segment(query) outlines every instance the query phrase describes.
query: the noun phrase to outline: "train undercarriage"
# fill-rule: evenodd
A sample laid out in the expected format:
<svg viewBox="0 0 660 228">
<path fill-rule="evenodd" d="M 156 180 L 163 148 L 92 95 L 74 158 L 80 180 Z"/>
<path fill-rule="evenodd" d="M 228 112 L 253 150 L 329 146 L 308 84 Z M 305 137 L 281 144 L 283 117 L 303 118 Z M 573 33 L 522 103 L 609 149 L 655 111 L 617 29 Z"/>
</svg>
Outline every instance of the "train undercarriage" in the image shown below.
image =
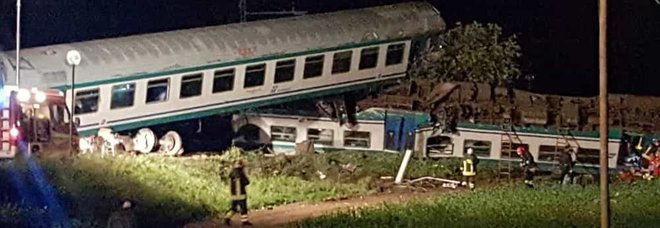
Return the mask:
<svg viewBox="0 0 660 228">
<path fill-rule="evenodd" d="M 223 151 L 233 145 L 248 150 L 261 150 L 267 153 L 270 145 L 256 144 L 248 140 L 236 140 L 243 137 L 243 129 L 238 129 L 232 121 L 232 115 L 237 113 L 228 113 L 158 125 L 132 130 L 116 132 L 109 128 L 100 128 L 96 135 L 80 138 L 80 154 L 93 153 L 99 153 L 103 155 L 129 152 L 139 154 L 158 154 L 168 156 L 180 156 L 187 152 Z M 331 118 L 341 124 L 355 124 L 357 120 L 355 116 L 357 111 L 356 106 L 357 101 L 367 95 L 369 90 L 360 91 L 325 97 L 263 107 L 258 109 L 293 109 L 302 112 L 313 112 L 321 116 Z M 246 111 L 256 111 L 251 109 Z"/>
</svg>

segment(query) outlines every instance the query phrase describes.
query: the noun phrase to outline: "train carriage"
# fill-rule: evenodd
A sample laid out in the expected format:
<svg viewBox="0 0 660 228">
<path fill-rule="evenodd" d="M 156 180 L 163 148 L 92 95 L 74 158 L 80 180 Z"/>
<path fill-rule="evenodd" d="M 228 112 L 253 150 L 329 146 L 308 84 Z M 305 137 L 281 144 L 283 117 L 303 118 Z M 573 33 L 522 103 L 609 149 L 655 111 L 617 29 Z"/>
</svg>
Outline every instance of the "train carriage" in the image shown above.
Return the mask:
<svg viewBox="0 0 660 228">
<path fill-rule="evenodd" d="M 237 131 L 244 133 L 235 140 L 243 142 L 252 140 L 262 145 L 271 144 L 275 153 L 293 154 L 297 143 L 301 143 L 307 140 L 311 140 L 317 152 L 325 152 L 341 150 L 401 153 L 407 149 L 412 149 L 417 157 L 437 158 L 462 157 L 468 148 L 473 148 L 477 156 L 486 161 L 508 163 L 515 166 L 520 159 L 514 150 L 519 146 L 527 148 L 533 155 L 542 170 L 550 171 L 557 166 L 560 151 L 567 145 L 576 150 L 577 167 L 575 172 L 586 173 L 596 172 L 599 166 L 599 137 L 597 132 L 569 131 L 541 128 L 504 127 L 484 124 L 459 123 L 456 132 L 448 133 L 437 127 L 431 126 L 430 116 L 426 113 L 387 109 L 371 108 L 357 114 L 357 125 L 353 126 L 343 125 L 332 119 L 313 115 L 297 115 L 284 111 L 261 110 L 257 113 L 249 113 L 234 116 L 234 126 Z M 626 144 L 622 141 L 627 135 L 617 130 L 611 130 L 609 136 L 609 168 L 612 172 L 624 165 L 621 158 L 626 155 L 622 150 Z"/>
<path fill-rule="evenodd" d="M 424 127 L 417 130 L 417 138 L 415 150 L 420 152 L 426 157 L 459 157 L 466 153 L 467 148 L 473 148 L 476 155 L 486 160 L 505 161 L 519 161 L 519 157 L 515 152 L 516 147 L 523 147 L 529 150 L 543 169 L 547 169 L 558 162 L 559 154 L 567 145 L 576 150 L 578 166 L 590 169 L 598 167 L 600 149 L 599 137 L 596 132 L 565 131 L 541 128 L 514 128 L 492 125 L 464 123 L 460 123 L 457 128 L 457 133 L 450 134 L 434 131 L 432 127 Z M 618 166 L 618 158 L 622 135 L 620 131 L 611 131 L 608 137 L 609 163 L 609 168 L 614 169 Z"/>
<path fill-rule="evenodd" d="M 393 5 L 330 13 L 183 30 L 24 49 L 19 64 L 22 70 L 21 87 L 56 88 L 66 91 L 66 96 L 71 98 L 70 83 L 73 69 L 65 64 L 65 53 L 74 48 L 82 53 L 82 63 L 75 68 L 75 104 L 68 104 L 80 120 L 79 131 L 81 135 L 92 135 L 101 127 L 109 127 L 116 131 L 126 131 L 183 121 L 190 121 L 243 109 L 326 95 L 344 93 L 405 76 L 409 61 L 419 47 L 425 45 L 427 37 L 444 30 L 445 24 L 438 11 L 428 3 L 405 3 Z M 12 53 L 6 53 L 2 58 L 4 84 L 15 84 L 12 76 L 17 65 Z"/>
</svg>

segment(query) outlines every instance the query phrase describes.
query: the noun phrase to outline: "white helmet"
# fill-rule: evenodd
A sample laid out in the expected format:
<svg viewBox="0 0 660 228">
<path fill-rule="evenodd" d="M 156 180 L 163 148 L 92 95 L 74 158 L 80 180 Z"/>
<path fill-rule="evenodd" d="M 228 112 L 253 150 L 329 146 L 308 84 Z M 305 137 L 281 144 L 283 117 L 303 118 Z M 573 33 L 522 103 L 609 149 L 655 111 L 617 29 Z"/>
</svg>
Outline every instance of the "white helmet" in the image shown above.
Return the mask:
<svg viewBox="0 0 660 228">
<path fill-rule="evenodd" d="M 132 202 L 128 200 L 127 200 L 123 202 L 122 208 L 124 209 L 128 209 L 132 207 Z"/>
<path fill-rule="evenodd" d="M 467 150 L 467 154 L 470 155 L 474 154 L 473 153 L 473 149 L 472 148 L 468 148 Z"/>
</svg>

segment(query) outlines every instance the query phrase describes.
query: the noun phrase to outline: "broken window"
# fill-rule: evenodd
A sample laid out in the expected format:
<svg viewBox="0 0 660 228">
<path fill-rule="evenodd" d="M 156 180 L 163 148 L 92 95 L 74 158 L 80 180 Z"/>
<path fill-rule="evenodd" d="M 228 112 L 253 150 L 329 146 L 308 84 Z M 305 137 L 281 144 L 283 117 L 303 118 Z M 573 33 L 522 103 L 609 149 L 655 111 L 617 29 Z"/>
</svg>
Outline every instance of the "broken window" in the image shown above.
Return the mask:
<svg viewBox="0 0 660 228">
<path fill-rule="evenodd" d="M 330 129 L 313 129 L 311 128 L 307 130 L 307 136 L 308 140 L 313 140 L 314 142 L 315 143 L 332 146 L 333 145 L 334 131 Z"/>
<path fill-rule="evenodd" d="M 452 140 L 450 137 L 446 136 L 436 136 L 432 137 L 427 138 L 426 150 L 428 155 L 429 154 L 450 155 L 453 154 Z"/>
<path fill-rule="evenodd" d="M 344 146 L 351 147 L 370 148 L 370 132 L 354 131 L 344 131 Z"/>
<path fill-rule="evenodd" d="M 276 141 L 278 141 L 295 142 L 296 138 L 296 128 L 294 127 L 275 126 L 271 126 L 271 140 Z"/>
<path fill-rule="evenodd" d="M 135 94 L 135 83 L 116 85 L 112 87 L 111 109 L 115 109 L 129 107 L 133 106 L 134 102 Z"/>
<path fill-rule="evenodd" d="M 158 102 L 165 101 L 168 99 L 168 95 L 169 79 L 160 79 L 158 80 L 153 80 L 148 82 L 147 87 L 147 92 L 146 103 Z"/>
<path fill-rule="evenodd" d="M 332 74 L 336 74 L 343 73 L 350 71 L 352 54 L 352 51 L 346 51 L 342 52 L 338 52 L 334 54 L 333 59 Z"/>
<path fill-rule="evenodd" d="M 96 112 L 98 110 L 99 94 L 99 90 L 97 87 L 96 89 L 86 90 L 76 92 L 76 99 L 74 110 L 74 114 L 83 114 Z"/>
<path fill-rule="evenodd" d="M 360 70 L 373 68 L 377 66 L 378 59 L 378 55 L 379 47 L 374 47 L 372 48 L 368 48 L 362 49 L 360 59 L 359 68 Z"/>
<path fill-rule="evenodd" d="M 185 98 L 190 97 L 197 96 L 201 95 L 202 87 L 203 76 L 200 72 L 199 74 L 185 76 L 182 78 L 180 94 L 180 98 Z"/>
<path fill-rule="evenodd" d="M 255 65 L 247 66 L 245 76 L 244 88 L 249 88 L 253 87 L 262 86 L 264 83 L 265 71 L 266 65 L 264 64 L 257 64 L 259 65 Z"/>
</svg>

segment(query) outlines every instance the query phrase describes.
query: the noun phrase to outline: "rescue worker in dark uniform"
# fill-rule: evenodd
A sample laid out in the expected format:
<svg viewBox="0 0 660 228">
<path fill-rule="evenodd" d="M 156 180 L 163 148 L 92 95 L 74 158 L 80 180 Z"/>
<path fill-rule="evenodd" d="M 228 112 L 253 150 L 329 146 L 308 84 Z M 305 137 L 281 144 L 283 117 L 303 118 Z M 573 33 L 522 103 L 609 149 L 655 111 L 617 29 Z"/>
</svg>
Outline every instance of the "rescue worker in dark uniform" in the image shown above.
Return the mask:
<svg viewBox="0 0 660 228">
<path fill-rule="evenodd" d="M 649 155 L 649 154 L 653 155 L 660 147 L 660 141 L 654 138 L 652 141 L 652 142 L 641 155 L 641 168 L 644 169 L 648 168 L 650 161 L 643 155 Z"/>
<path fill-rule="evenodd" d="M 231 219 L 235 213 L 241 213 L 241 220 L 242 224 L 248 226 L 253 225 L 248 221 L 247 196 L 246 186 L 250 184 L 250 182 L 245 173 L 243 168 L 244 166 L 242 161 L 238 160 L 235 164 L 233 169 L 229 177 L 230 181 L 229 187 L 230 185 L 231 201 L 231 209 L 225 217 L 224 221 L 226 225 L 231 226 Z"/>
<path fill-rule="evenodd" d="M 122 203 L 122 208 L 118 211 L 113 212 L 110 216 L 107 223 L 107 228 L 130 228 L 137 227 L 136 225 L 135 216 L 132 209 L 132 201 L 127 200 Z"/>
<path fill-rule="evenodd" d="M 476 167 L 479 162 L 478 158 L 477 157 L 473 152 L 473 148 L 468 148 L 464 160 L 463 160 L 461 168 L 463 179 L 462 185 L 465 186 L 467 185 L 470 189 L 474 189 L 475 187 L 475 182 L 477 171 L 476 172 Z"/>
<path fill-rule="evenodd" d="M 573 159 L 572 154 L 574 153 L 572 148 L 568 147 L 566 147 L 564 151 L 560 154 L 559 162 L 561 174 L 561 184 L 564 185 L 571 183 L 573 178 L 573 168 L 575 164 L 575 162 Z"/>
<path fill-rule="evenodd" d="M 517 153 L 522 159 L 520 166 L 524 168 L 525 179 L 524 182 L 528 187 L 532 188 L 534 187 L 533 182 L 534 176 L 536 172 L 537 168 L 537 164 L 535 163 L 533 155 L 523 147 L 518 147 L 516 151 Z"/>
</svg>

